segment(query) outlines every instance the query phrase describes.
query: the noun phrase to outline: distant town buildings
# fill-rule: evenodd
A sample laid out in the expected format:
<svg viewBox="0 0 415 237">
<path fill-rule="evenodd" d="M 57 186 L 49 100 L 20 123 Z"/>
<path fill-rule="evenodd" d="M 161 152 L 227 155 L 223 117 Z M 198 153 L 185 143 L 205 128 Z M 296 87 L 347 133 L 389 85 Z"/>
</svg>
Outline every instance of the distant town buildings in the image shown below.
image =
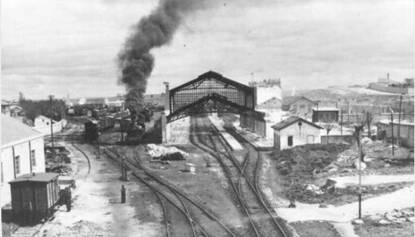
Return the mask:
<svg viewBox="0 0 415 237">
<path fill-rule="evenodd" d="M 320 136 L 322 127 L 318 126 L 318 125 L 299 117 L 295 116 L 292 116 L 272 126 L 274 130 L 274 147 L 280 150 L 291 148 L 295 146 L 301 145 L 308 144 L 320 143 Z"/>
<path fill-rule="evenodd" d="M 408 78 L 406 79 L 402 82 L 394 81 L 390 79 L 389 73 L 388 73 L 386 78 L 379 78 L 377 82 L 369 83 L 369 84 L 368 88 L 374 90 L 380 91 L 383 92 L 401 94 L 405 94 L 414 95 L 414 78 Z"/>
<path fill-rule="evenodd" d="M 44 143 L 43 134 L 24 124 L 14 118 L 2 115 L 1 120 L 1 154 L 0 169 L 1 183 L 0 187 L 1 191 L 1 205 L 2 207 L 11 201 L 10 186 L 8 182 L 22 175 L 41 172 L 45 172 L 45 166 Z"/>
</svg>

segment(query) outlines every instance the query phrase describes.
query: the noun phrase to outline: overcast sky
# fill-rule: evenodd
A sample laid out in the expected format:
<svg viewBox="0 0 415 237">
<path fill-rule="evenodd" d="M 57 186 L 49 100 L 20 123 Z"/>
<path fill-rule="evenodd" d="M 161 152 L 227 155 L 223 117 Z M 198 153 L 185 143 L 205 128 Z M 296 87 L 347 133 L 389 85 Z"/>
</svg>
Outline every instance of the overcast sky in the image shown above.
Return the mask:
<svg viewBox="0 0 415 237">
<path fill-rule="evenodd" d="M 321 88 L 333 85 L 366 84 L 390 72 L 392 79 L 399 80 L 414 76 L 414 0 L 262 0 L 256 1 L 242 0 L 222 1 L 207 9 L 195 12 L 188 17 L 175 36 L 171 44 L 155 50 L 156 64 L 147 89 L 147 93 L 159 93 L 163 88 L 162 81 L 168 81 L 175 86 L 192 79 L 209 70 L 214 70 L 232 79 L 245 83 L 253 79 L 281 78 L 283 89 Z M 116 56 L 129 32 L 132 25 L 158 5 L 155 0 L 4 0 L 1 7 L 2 47 L 2 98 L 17 98 L 18 91 L 22 91 L 29 98 L 46 98 L 49 93 L 59 97 L 110 96 L 125 92 L 123 86 L 117 84 L 118 71 L 116 65 Z"/>
</svg>

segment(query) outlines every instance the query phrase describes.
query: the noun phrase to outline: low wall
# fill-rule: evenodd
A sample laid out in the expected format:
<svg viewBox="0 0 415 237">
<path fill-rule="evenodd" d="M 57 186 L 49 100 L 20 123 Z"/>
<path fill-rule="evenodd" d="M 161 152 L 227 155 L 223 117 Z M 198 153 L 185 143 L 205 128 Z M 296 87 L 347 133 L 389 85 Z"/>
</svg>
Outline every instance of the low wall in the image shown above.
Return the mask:
<svg viewBox="0 0 415 237">
<path fill-rule="evenodd" d="M 343 143 L 353 144 L 354 143 L 354 139 L 353 135 L 332 135 L 326 136 L 328 135 L 322 135 L 321 138 L 321 144 L 334 143 L 338 144 Z"/>
<path fill-rule="evenodd" d="M 53 124 L 53 132 L 61 132 L 67 124 L 67 121 L 64 119 L 62 119 L 62 120 Z M 44 125 L 43 125 L 32 127 L 36 130 L 40 132 L 45 135 L 50 135 L 51 133 L 51 129 L 50 125 L 46 125 L 46 124 Z"/>
</svg>

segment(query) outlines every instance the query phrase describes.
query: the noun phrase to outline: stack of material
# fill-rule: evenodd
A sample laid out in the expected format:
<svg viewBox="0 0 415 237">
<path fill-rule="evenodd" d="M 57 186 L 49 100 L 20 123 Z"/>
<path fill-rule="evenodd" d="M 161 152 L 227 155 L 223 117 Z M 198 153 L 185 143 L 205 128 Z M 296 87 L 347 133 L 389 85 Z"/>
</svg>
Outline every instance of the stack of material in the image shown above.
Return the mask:
<svg viewBox="0 0 415 237">
<path fill-rule="evenodd" d="M 168 160 L 184 160 L 188 155 L 188 153 L 184 152 L 176 147 L 168 147 L 152 144 L 148 144 L 147 147 L 148 154 L 153 158 L 151 159 Z"/>
</svg>

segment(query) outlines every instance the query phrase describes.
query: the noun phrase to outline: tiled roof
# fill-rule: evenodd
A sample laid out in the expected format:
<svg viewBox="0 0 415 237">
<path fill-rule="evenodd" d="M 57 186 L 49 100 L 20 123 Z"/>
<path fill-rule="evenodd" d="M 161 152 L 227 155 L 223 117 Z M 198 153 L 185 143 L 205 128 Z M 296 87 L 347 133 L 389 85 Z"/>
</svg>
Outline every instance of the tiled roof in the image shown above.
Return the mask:
<svg viewBox="0 0 415 237">
<path fill-rule="evenodd" d="M 38 137 L 42 136 L 42 133 L 41 133 L 17 120 L 11 117 L 2 114 L 1 119 L 1 146 L 3 147 L 5 146 L 14 144 L 14 143 L 32 139 Z"/>
<path fill-rule="evenodd" d="M 272 126 L 272 128 L 277 130 L 281 130 L 298 121 L 301 121 L 302 123 L 306 123 L 317 128 L 322 129 L 321 127 L 317 125 L 302 118 L 296 116 L 292 116 Z"/>
</svg>

